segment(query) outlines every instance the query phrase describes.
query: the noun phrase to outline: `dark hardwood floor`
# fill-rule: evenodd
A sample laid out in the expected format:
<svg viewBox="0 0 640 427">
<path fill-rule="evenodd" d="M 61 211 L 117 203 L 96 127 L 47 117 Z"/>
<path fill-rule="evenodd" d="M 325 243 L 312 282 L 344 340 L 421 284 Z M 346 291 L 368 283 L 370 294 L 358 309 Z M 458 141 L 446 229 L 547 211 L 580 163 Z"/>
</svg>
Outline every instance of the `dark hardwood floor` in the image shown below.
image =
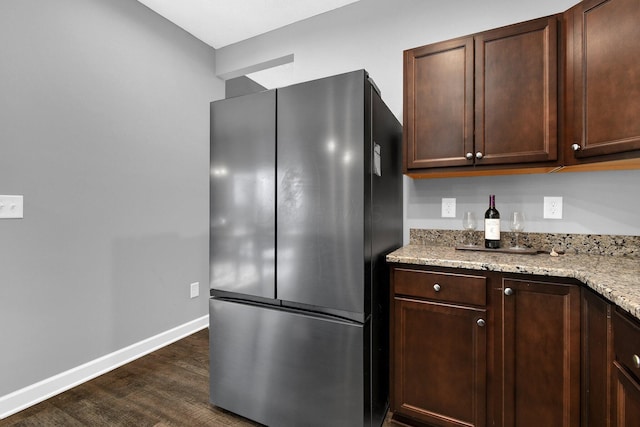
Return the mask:
<svg viewBox="0 0 640 427">
<path fill-rule="evenodd" d="M 209 404 L 208 328 L 179 341 L 41 403 L 0 421 L 0 426 L 155 426 L 218 426 L 239 427 L 258 425 Z"/>
<path fill-rule="evenodd" d="M 174 426 L 212 426 L 243 427 L 260 425 L 209 404 L 209 376 L 208 328 L 179 341 L 25 410 L 0 421 L 0 426 L 63 426 L 67 427 L 82 426 L 153 426 L 157 427 Z M 383 426 L 392 426 L 388 421 Z"/>
</svg>

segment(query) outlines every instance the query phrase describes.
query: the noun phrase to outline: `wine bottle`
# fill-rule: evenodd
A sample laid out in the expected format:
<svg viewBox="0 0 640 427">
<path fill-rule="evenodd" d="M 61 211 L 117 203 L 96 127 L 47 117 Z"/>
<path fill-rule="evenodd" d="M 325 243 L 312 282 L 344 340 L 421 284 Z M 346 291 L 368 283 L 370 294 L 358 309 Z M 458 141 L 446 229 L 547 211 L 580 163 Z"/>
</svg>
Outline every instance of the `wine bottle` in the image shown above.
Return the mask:
<svg viewBox="0 0 640 427">
<path fill-rule="evenodd" d="M 484 218 L 485 248 L 496 249 L 500 247 L 500 216 L 499 212 L 495 207 L 495 195 L 490 195 L 489 207 L 485 213 Z"/>
</svg>

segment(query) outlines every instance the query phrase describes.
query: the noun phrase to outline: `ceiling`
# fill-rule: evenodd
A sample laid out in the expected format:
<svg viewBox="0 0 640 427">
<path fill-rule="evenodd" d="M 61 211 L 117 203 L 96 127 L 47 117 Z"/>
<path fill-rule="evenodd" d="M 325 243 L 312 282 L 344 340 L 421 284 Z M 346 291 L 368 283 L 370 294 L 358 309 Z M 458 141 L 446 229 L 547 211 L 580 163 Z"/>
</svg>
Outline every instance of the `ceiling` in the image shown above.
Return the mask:
<svg viewBox="0 0 640 427">
<path fill-rule="evenodd" d="M 217 49 L 270 31 L 355 2 L 359 0 L 200 0 L 138 0 L 138 1 L 209 45 Z"/>
</svg>

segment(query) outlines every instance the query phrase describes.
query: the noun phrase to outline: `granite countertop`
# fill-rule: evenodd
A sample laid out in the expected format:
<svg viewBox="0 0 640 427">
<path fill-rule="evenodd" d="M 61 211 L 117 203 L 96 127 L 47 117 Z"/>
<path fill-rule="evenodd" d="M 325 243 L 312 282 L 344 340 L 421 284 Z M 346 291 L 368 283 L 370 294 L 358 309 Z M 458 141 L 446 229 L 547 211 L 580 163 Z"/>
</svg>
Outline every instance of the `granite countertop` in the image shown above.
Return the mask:
<svg viewBox="0 0 640 427">
<path fill-rule="evenodd" d="M 513 273 L 517 273 L 570 278 L 575 278 L 636 318 L 640 321 L 640 258 L 634 257 L 574 254 L 567 253 L 554 258 L 545 253 L 534 255 L 464 251 L 455 250 L 453 247 L 433 246 L 418 244 L 409 244 L 387 255 L 387 262 L 399 263 Z"/>
</svg>

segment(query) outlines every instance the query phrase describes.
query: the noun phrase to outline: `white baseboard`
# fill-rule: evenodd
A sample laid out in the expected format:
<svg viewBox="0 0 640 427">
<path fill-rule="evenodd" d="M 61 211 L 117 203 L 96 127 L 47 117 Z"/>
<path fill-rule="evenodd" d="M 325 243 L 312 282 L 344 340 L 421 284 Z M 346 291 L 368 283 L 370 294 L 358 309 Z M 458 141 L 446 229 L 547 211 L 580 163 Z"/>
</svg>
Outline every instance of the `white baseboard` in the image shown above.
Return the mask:
<svg viewBox="0 0 640 427">
<path fill-rule="evenodd" d="M 205 328 L 209 326 L 209 316 L 207 315 L 184 324 L 99 358 L 6 395 L 0 397 L 0 420 L 27 408 L 112 370 Z"/>
</svg>

